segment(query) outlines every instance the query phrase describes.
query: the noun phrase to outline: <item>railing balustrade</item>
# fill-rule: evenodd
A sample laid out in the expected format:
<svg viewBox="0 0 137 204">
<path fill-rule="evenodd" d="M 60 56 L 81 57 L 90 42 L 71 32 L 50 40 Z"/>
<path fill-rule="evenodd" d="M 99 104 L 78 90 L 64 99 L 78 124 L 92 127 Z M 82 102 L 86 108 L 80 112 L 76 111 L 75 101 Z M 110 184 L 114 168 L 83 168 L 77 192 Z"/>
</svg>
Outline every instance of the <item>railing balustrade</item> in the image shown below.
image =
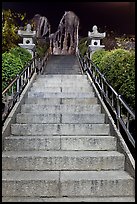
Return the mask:
<svg viewBox="0 0 137 204">
<path fill-rule="evenodd" d="M 25 87 L 29 82 L 34 73 L 41 74 L 43 71 L 47 62 L 47 61 L 49 54 L 49 49 L 42 60 L 37 56 L 35 56 L 27 65 L 21 73 L 16 76 L 10 84 L 6 87 L 2 93 L 2 123 L 3 125 L 5 121 L 15 104 L 18 100 L 21 94 Z"/>
<path fill-rule="evenodd" d="M 82 67 L 83 72 L 89 73 L 88 74 L 94 83 L 100 94 L 103 100 L 109 107 L 111 111 L 114 115 L 116 120 L 116 125 L 119 131 L 121 132 L 121 126 L 127 136 L 133 147 L 135 147 L 135 138 L 134 140 L 135 132 L 135 116 L 134 112 L 130 109 L 126 102 L 122 99 L 121 95 L 119 95 L 107 81 L 104 76 L 99 70 L 98 68 L 87 55 L 83 57 L 79 51 L 78 49 L 77 55 L 80 63 Z"/>
</svg>

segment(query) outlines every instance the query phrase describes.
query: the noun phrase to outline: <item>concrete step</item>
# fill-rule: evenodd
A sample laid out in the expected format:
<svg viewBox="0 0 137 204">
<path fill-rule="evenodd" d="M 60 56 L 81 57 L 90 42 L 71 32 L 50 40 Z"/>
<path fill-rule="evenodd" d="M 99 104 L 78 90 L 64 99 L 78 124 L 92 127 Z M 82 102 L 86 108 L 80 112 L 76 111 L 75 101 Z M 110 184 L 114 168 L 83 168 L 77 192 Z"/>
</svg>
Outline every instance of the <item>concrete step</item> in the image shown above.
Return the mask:
<svg viewBox="0 0 137 204">
<path fill-rule="evenodd" d="M 62 136 L 38 136 L 40 135 L 34 136 L 26 136 L 28 135 L 22 136 L 15 136 L 11 135 L 11 136 L 5 138 L 5 143 L 4 141 L 5 147 L 5 151 L 24 151 L 43 150 L 80 150 L 78 151 L 85 150 L 90 150 L 94 151 L 97 150 L 104 151 L 111 150 L 109 151 L 117 150 L 116 141 L 116 137 L 110 136 Z"/>
<path fill-rule="evenodd" d="M 66 63 L 61 65 L 60 63 L 53 63 L 55 64 L 52 63 L 48 63 L 45 70 L 48 68 L 52 69 L 50 70 L 55 69 L 66 69 L 70 70 L 68 69 L 75 70 L 77 67 L 79 70 L 79 65 L 75 64 L 68 64 Z"/>
<path fill-rule="evenodd" d="M 87 105 L 63 105 L 65 104 L 57 105 L 46 105 L 30 104 L 25 104 L 21 106 L 21 112 L 24 113 L 30 113 L 41 114 L 50 113 L 52 114 L 63 113 L 61 114 L 66 113 L 70 113 L 87 114 L 100 114 L 101 112 L 101 106 L 99 104 Z"/>
<path fill-rule="evenodd" d="M 38 87 L 33 87 L 29 90 L 32 92 L 46 92 L 44 93 L 49 92 L 47 93 L 51 92 L 55 93 L 53 92 L 61 93 L 59 92 L 74 93 L 76 92 L 81 93 L 89 93 L 93 92 L 93 88 L 91 87 L 42 87 L 36 86 Z"/>
<path fill-rule="evenodd" d="M 68 170 L 72 171 L 77 170 L 88 170 L 92 171 L 93 170 L 97 171 L 108 170 L 124 170 L 124 155 L 116 151 L 61 151 L 57 150 L 59 151 L 11 151 L 3 152 L 2 157 L 2 169 L 5 170 L 51 170 Z"/>
<path fill-rule="evenodd" d="M 104 197 L 121 196 L 119 197 L 130 196 L 128 197 L 134 196 L 134 181 L 132 177 L 126 172 L 122 171 L 108 171 L 52 171 L 2 171 L 3 178 L 2 189 L 2 195 L 11 197 L 18 196 L 22 197 L 26 196 L 37 197 L 61 197 L 65 196 L 70 197 Z"/>
<path fill-rule="evenodd" d="M 40 78 L 36 79 L 33 83 L 34 86 L 39 85 L 49 86 L 47 87 L 52 86 L 53 88 L 53 84 L 55 88 L 57 84 L 58 87 L 60 84 L 60 87 L 86 87 L 84 88 L 88 87 L 92 87 L 92 86 L 91 82 L 87 79 L 81 80 L 83 79 L 73 79 L 69 80 L 68 78 L 64 79 L 58 78 L 60 79 L 54 78 L 56 79 L 52 78 Z M 69 76 L 71 76 L 70 74 Z"/>
<path fill-rule="evenodd" d="M 5 138 L 4 144 L 5 148 L 5 151 L 25 151 L 42 150 L 59 150 L 61 149 L 61 145 L 60 136 L 40 136 L 42 135 L 32 136 L 28 135 L 22 136 L 16 136 L 10 135 L 10 136 Z"/>
<path fill-rule="evenodd" d="M 28 113 L 18 113 L 16 117 L 16 122 L 19 123 L 38 123 L 36 124 L 43 123 L 49 123 L 47 124 L 54 123 L 68 123 L 72 124 L 77 123 L 83 123 L 81 124 L 88 123 L 104 123 L 105 121 L 105 114 L 41 114 L 37 115 Z"/>
<path fill-rule="evenodd" d="M 73 82 L 71 84 L 69 83 L 62 83 L 56 82 L 58 83 L 53 82 L 49 83 L 45 82 L 41 82 L 40 80 L 39 84 L 37 81 L 32 84 L 32 88 L 48 88 L 61 87 L 65 89 L 66 88 L 79 89 L 77 88 L 81 89 L 79 88 L 86 89 L 90 89 L 92 92 L 93 88 L 91 85 L 92 84 L 86 83 L 80 83 L 82 84 Z"/>
<path fill-rule="evenodd" d="M 69 136 L 74 135 L 109 135 L 109 124 L 71 124 L 11 124 L 11 134 L 16 135 L 71 135 Z"/>
<path fill-rule="evenodd" d="M 93 97 L 95 98 L 26 98 L 25 103 L 27 104 L 31 104 L 46 105 L 57 105 L 61 104 L 68 105 L 83 105 L 81 104 L 86 105 L 97 104 L 97 98 Z"/>
<path fill-rule="evenodd" d="M 63 74 L 65 75 L 61 75 L 57 74 L 55 75 L 49 74 L 51 75 L 40 75 L 40 78 L 39 75 L 36 79 L 37 84 L 39 82 L 44 82 L 48 83 L 47 82 L 51 83 L 51 82 L 55 83 L 56 82 L 64 84 L 62 83 L 66 82 L 68 83 L 71 82 L 78 84 L 89 84 L 90 82 L 88 80 L 87 76 L 84 77 L 80 75 L 67 75 Z"/>
<path fill-rule="evenodd" d="M 44 71 L 43 74 L 49 74 L 47 75 L 53 74 L 51 75 L 56 74 L 56 75 L 58 74 L 67 75 L 65 74 L 70 75 L 68 74 L 73 75 L 79 75 L 77 74 L 81 75 L 81 68 L 80 70 L 79 66 L 74 66 L 70 65 L 72 66 L 66 65 L 65 67 L 62 63 L 62 65 L 59 65 L 55 64 L 55 65 L 48 66 L 48 67 L 46 66 Z"/>
<path fill-rule="evenodd" d="M 3 171 L 2 174 L 2 181 L 3 179 L 2 186 L 2 195 L 5 196 L 23 196 L 21 197 L 28 196 L 39 196 L 54 197 L 59 196 L 59 171 L 49 171 L 51 172 L 45 171 Z"/>
<path fill-rule="evenodd" d="M 90 83 L 87 78 L 87 76 L 79 75 L 81 74 L 77 75 L 70 75 L 72 74 L 66 75 L 65 74 L 61 75 L 57 74 L 55 75 L 49 74 L 51 75 L 40 75 L 40 77 L 37 77 L 36 82 L 37 83 L 41 82 L 46 83 L 59 83 L 63 84 L 65 83 L 72 84 L 70 83 L 79 84 L 90 84 Z"/>
<path fill-rule="evenodd" d="M 74 80 L 78 79 L 82 79 L 82 80 L 86 79 L 87 81 L 87 77 L 88 78 L 86 74 L 84 75 L 80 74 L 82 75 L 69 75 L 65 74 L 67 75 L 61 75 L 63 74 L 58 75 L 54 74 L 55 75 L 38 75 L 37 79 L 76 79 Z"/>
<path fill-rule="evenodd" d="M 78 81 L 74 80 L 73 81 L 71 80 L 72 81 L 67 80 L 61 81 L 63 80 L 55 80 L 57 81 L 51 80 L 46 80 L 42 79 L 44 80 L 38 80 L 34 81 L 33 86 L 34 87 L 86 87 L 84 88 L 88 87 L 92 87 L 91 86 L 90 82 L 86 81 L 83 81 L 77 80 Z"/>
<path fill-rule="evenodd" d="M 64 75 L 68 74 L 69 75 L 74 75 L 78 74 L 81 75 L 81 70 L 79 68 L 75 68 L 74 70 L 74 68 L 70 68 L 68 67 L 67 69 L 61 68 L 63 69 L 60 68 L 56 69 L 58 68 L 54 69 L 50 70 L 52 69 L 45 69 L 43 73 L 43 74 L 47 75 L 46 74 L 50 75 L 51 74 L 52 75 L 54 74 L 59 75 L 57 74 L 61 75 L 60 74 Z"/>
<path fill-rule="evenodd" d="M 38 92 L 34 91 L 36 92 L 29 91 L 28 93 L 28 97 L 48 98 L 93 98 L 95 96 L 94 92 L 90 92 L 89 94 L 89 92 L 85 93 L 69 92 L 70 93 L 66 92 L 59 92 L 61 93 L 55 92 L 50 93 L 46 92 L 48 93 L 42 92 Z"/>
<path fill-rule="evenodd" d="M 63 73 L 61 72 L 65 72 L 65 76 L 67 74 L 68 75 L 71 70 L 71 72 L 73 75 L 77 74 L 75 75 L 81 74 L 79 66 L 75 65 L 70 66 L 66 65 L 68 64 L 60 66 L 59 64 L 56 64 L 52 65 L 47 65 L 45 68 L 44 73 L 45 75 L 47 71 L 47 74 L 52 73 L 53 74 L 57 74 L 58 71 L 60 75 L 61 74 Z M 53 72 L 54 71 L 56 72 Z"/>
<path fill-rule="evenodd" d="M 61 183 L 61 195 L 64 196 L 85 196 L 83 197 L 90 196 L 118 196 L 133 196 L 134 194 L 134 183 L 133 179 L 127 172 L 121 171 L 89 171 L 89 173 L 85 171 L 77 171 L 73 172 L 67 171 L 65 171 L 61 173 L 61 179 L 60 177 Z"/>
<path fill-rule="evenodd" d="M 114 196 L 112 197 L 60 197 L 56 198 L 40 197 L 4 197 L 2 198 L 2 202 L 135 202 L 135 198 L 131 196 L 126 196 L 122 197 L 118 196 L 119 197 Z"/>
<path fill-rule="evenodd" d="M 79 80 L 69 80 L 65 79 L 63 80 L 59 79 L 61 80 L 57 79 L 59 80 L 47 79 L 43 80 L 45 79 L 38 79 L 36 82 L 35 80 L 33 85 L 35 86 L 36 85 L 51 86 L 55 85 L 54 86 L 54 87 L 58 86 L 65 87 L 72 87 L 74 86 L 79 87 L 77 86 L 82 87 L 89 87 L 91 85 L 90 82 L 88 82 L 85 78 L 85 81 L 82 80 L 82 83 L 79 78 Z"/>
</svg>

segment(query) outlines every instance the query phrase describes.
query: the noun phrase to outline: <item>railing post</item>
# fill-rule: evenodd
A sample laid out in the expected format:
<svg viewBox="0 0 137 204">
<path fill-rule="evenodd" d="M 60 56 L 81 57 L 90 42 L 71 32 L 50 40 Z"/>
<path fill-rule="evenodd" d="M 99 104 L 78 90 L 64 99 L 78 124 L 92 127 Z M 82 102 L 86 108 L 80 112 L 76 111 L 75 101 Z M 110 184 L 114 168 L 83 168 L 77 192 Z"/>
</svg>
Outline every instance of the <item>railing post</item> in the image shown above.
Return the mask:
<svg viewBox="0 0 137 204">
<path fill-rule="evenodd" d="M 19 98 L 19 94 L 20 90 L 19 83 L 20 79 L 18 74 L 17 76 L 18 77 L 17 80 L 17 101 Z"/>
<path fill-rule="evenodd" d="M 29 69 L 30 65 L 29 65 L 27 70 L 28 74 L 28 84 L 29 82 L 29 75 L 30 77 L 29 73 Z"/>
<path fill-rule="evenodd" d="M 130 116 L 128 111 L 127 115 L 127 119 L 126 124 L 127 129 L 129 130 L 129 124 Z"/>
<path fill-rule="evenodd" d="M 20 76 L 21 80 L 21 89 L 23 85 L 23 76 L 24 75 Z"/>
<path fill-rule="evenodd" d="M 37 73 L 37 57 L 35 57 L 34 62 L 35 67 L 34 68 L 34 72 Z"/>
<path fill-rule="evenodd" d="M 11 96 L 13 100 L 14 92 L 14 87 L 12 85 Z"/>
<path fill-rule="evenodd" d="M 27 77 L 26 76 L 26 72 L 25 70 L 24 77 L 24 81 L 26 82 Z"/>
<path fill-rule="evenodd" d="M 118 130 L 120 130 L 119 121 L 120 115 L 121 117 L 121 112 L 119 99 L 120 95 L 115 96 L 117 97 L 117 126 Z"/>
</svg>

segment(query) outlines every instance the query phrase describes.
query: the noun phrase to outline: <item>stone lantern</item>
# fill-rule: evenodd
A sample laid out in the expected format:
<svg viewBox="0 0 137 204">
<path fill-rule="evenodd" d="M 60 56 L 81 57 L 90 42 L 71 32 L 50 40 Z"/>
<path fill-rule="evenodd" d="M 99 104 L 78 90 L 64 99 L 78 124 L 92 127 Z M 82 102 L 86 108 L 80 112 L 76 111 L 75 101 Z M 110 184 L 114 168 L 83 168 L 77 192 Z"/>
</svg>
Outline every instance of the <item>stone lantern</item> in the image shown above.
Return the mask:
<svg viewBox="0 0 137 204">
<path fill-rule="evenodd" d="M 91 42 L 89 46 L 90 57 L 90 59 L 92 55 L 96 50 L 104 48 L 105 46 L 100 44 L 100 40 L 104 38 L 106 35 L 105 31 L 104 33 L 100 33 L 98 32 L 97 27 L 95 24 L 92 29 L 94 31 L 92 32 L 89 31 L 88 34 L 88 36 L 91 40 Z"/>
<path fill-rule="evenodd" d="M 33 59 L 34 55 L 35 45 L 33 42 L 33 39 L 36 35 L 36 31 L 32 31 L 31 29 L 31 25 L 29 24 L 27 24 L 27 28 L 26 31 L 20 30 L 18 30 L 18 35 L 22 37 L 23 39 L 23 44 L 19 43 L 18 45 L 23 48 L 26 48 L 31 54 Z"/>
</svg>

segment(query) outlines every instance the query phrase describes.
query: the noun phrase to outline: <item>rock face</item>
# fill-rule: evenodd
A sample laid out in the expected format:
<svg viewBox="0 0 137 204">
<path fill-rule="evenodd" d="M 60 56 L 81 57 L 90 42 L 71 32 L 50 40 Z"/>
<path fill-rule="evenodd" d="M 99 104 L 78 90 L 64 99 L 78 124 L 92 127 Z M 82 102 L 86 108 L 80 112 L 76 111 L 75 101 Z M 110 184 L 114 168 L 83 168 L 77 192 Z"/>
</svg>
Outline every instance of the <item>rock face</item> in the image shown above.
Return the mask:
<svg viewBox="0 0 137 204">
<path fill-rule="evenodd" d="M 49 37 L 50 33 L 50 27 L 51 27 L 48 20 L 45 16 L 41 16 L 38 14 L 37 14 L 33 17 L 33 21 L 35 25 L 36 33 L 36 37 L 39 38 L 44 38 Z"/>
<path fill-rule="evenodd" d="M 51 34 L 50 31 L 51 31 L 51 27 L 47 18 L 38 14 L 35 15 L 33 19 L 33 21 L 35 25 L 36 33 L 37 33 L 36 35 L 38 39 L 43 38 L 45 39 L 48 38 L 50 39 L 50 46 L 51 54 L 65 55 L 68 54 L 74 54 L 78 45 L 78 33 L 79 23 L 79 19 L 75 14 L 74 12 L 70 11 L 66 11 L 61 20 L 59 24 L 58 28 L 56 32 Z"/>
<path fill-rule="evenodd" d="M 62 55 L 70 54 L 74 54 L 76 50 L 76 48 L 78 44 L 78 34 L 79 22 L 79 18 L 71 11 L 67 11 L 63 16 L 59 24 L 58 29 L 55 33 L 50 36 L 50 42 L 51 50 L 52 54 L 64 54 Z"/>
</svg>

